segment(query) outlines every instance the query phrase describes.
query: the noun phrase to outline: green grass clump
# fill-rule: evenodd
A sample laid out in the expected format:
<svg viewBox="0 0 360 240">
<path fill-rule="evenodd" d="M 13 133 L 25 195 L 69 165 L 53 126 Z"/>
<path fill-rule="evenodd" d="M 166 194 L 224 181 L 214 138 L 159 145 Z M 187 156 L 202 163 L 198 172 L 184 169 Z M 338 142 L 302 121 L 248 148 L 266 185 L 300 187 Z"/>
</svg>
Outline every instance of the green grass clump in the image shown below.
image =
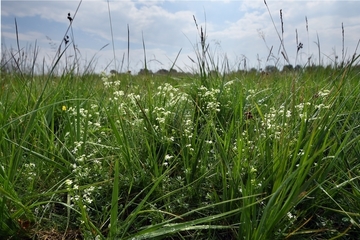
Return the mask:
<svg viewBox="0 0 360 240">
<path fill-rule="evenodd" d="M 94 74 L 76 75 L 68 73 L 60 77 L 32 76 L 2 73 L 0 95 L 0 235 L 5 238 L 43 238 L 47 236 L 70 238 L 81 236 L 85 238 L 155 239 L 329 239 L 339 237 L 343 239 L 357 239 L 360 231 L 359 146 L 360 102 L 359 73 L 350 66 L 319 72 L 275 73 L 268 75 L 245 73 L 210 76 L 202 73 L 199 77 L 191 76 L 179 81 L 167 76 L 143 76 Z"/>
</svg>

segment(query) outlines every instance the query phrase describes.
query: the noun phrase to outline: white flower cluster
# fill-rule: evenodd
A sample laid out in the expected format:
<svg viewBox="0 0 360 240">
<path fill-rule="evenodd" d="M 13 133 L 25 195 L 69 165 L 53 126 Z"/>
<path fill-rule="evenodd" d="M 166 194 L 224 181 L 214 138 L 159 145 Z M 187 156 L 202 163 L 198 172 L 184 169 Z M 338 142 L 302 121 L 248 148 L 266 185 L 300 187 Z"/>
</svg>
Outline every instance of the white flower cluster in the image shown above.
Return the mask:
<svg viewBox="0 0 360 240">
<path fill-rule="evenodd" d="M 108 75 L 104 72 L 102 72 L 101 75 L 101 79 L 103 83 L 105 88 L 111 88 L 115 86 L 119 86 L 120 85 L 120 81 L 119 80 L 113 81 L 110 80 Z"/>
<path fill-rule="evenodd" d="M 36 175 L 37 176 L 35 168 L 37 166 L 33 163 L 25 163 L 24 166 L 25 168 L 23 172 L 21 173 L 24 174 L 27 176 L 27 180 L 31 182 L 31 181 L 35 180 Z"/>
<path fill-rule="evenodd" d="M 201 86 L 198 90 L 198 95 L 201 99 L 201 100 L 204 104 L 204 109 L 202 109 L 205 113 L 209 113 L 211 114 L 216 112 L 220 112 L 220 103 L 218 100 L 218 96 L 220 92 L 220 90 L 218 89 L 209 89 L 204 86 Z"/>
<path fill-rule="evenodd" d="M 322 91 L 321 89 L 318 93 L 318 96 L 323 98 L 329 95 L 330 94 L 330 90 L 324 89 Z"/>
<path fill-rule="evenodd" d="M 93 196 L 96 189 L 94 186 L 87 187 L 80 190 L 78 185 L 72 180 L 70 179 L 66 179 L 65 181 L 66 189 L 70 192 L 71 196 L 71 202 L 70 206 L 75 208 L 75 204 L 79 201 L 81 201 L 81 204 L 84 206 L 85 210 L 89 210 L 90 206 L 90 205 L 93 201 Z"/>
<path fill-rule="evenodd" d="M 279 139 L 281 134 L 287 129 L 287 123 L 286 118 L 290 118 L 292 115 L 291 111 L 287 109 L 282 105 L 277 109 L 273 107 L 271 107 L 269 113 L 265 113 L 264 115 L 264 119 L 262 122 L 261 126 L 265 129 L 267 130 L 267 134 L 269 138 Z M 263 136 L 265 136 L 265 133 L 262 133 Z M 285 116 L 285 120 L 283 122 L 283 120 Z"/>
</svg>

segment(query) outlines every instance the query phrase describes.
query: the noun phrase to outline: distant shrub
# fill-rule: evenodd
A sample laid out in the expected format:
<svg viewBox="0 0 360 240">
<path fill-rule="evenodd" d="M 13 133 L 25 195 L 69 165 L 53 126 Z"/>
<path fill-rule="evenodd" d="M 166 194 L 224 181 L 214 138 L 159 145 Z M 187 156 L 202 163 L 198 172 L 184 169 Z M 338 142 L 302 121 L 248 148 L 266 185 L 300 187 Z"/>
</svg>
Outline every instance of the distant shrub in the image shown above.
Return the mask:
<svg viewBox="0 0 360 240">
<path fill-rule="evenodd" d="M 140 69 L 140 72 L 139 70 L 138 75 L 141 75 L 152 74 L 154 73 L 150 70 L 146 69 Z"/>
</svg>

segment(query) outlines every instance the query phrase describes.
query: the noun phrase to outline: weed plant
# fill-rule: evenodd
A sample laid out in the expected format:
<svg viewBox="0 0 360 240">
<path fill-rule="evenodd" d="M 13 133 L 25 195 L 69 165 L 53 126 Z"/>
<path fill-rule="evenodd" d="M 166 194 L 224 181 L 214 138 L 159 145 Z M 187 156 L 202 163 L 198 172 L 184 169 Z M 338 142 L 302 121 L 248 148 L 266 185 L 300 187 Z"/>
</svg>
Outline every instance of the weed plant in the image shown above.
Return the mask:
<svg viewBox="0 0 360 240">
<path fill-rule="evenodd" d="M 224 73 L 208 74 L 214 67 L 214 62 L 209 54 L 204 31 L 200 28 L 201 43 L 198 53 L 199 75 L 188 76 L 180 81 L 173 79 L 171 75 L 141 75 L 74 74 L 71 70 L 59 76 L 50 74 L 42 76 L 2 70 L 0 98 L 0 236 L 6 239 L 170 239 L 358 239 L 360 228 L 360 144 L 360 99 L 359 72 L 355 67 L 358 58 L 340 68 L 319 69 L 315 68 L 297 72 L 262 74 L 246 72 L 242 73 Z"/>
</svg>

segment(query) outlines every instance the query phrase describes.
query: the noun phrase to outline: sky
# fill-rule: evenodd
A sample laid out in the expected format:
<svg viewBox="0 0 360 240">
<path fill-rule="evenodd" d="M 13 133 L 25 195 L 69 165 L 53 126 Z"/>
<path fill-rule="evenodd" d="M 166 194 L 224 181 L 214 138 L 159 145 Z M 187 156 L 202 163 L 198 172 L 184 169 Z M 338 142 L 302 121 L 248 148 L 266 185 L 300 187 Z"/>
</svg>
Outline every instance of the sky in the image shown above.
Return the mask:
<svg viewBox="0 0 360 240">
<path fill-rule="evenodd" d="M 197 69 L 197 53 L 201 52 L 200 37 L 200 28 L 204 32 L 209 56 L 222 72 L 225 65 L 232 70 L 256 68 L 263 69 L 268 65 L 276 65 L 281 69 L 284 64 L 301 65 L 312 64 L 332 64 L 336 61 L 347 60 L 360 51 L 357 47 L 360 37 L 360 1 L 347 1 L 341 0 L 325 1 L 321 0 L 311 1 L 299 0 L 275 1 L 251 0 L 245 1 L 221 0 L 171 0 L 167 1 L 145 0 L 69 0 L 63 1 L 55 0 L 39 1 L 21 0 L 1 0 L 1 55 L 17 52 L 17 35 L 20 49 L 26 53 L 30 60 L 36 46 L 38 50 L 36 67 L 41 68 L 44 61 L 48 66 L 52 64 L 60 45 L 61 51 L 65 49 L 64 36 L 69 36 L 68 47 L 62 56 L 60 66 L 65 66 L 77 59 L 82 69 L 90 64 L 96 72 L 115 70 L 122 72 L 129 70 L 135 73 L 145 66 L 144 47 L 145 46 L 147 68 L 155 72 L 160 69 L 170 69 L 175 62 L 174 68 L 179 71 L 191 72 Z M 68 17 L 68 12 L 73 19 L 71 26 Z M 288 62 L 283 58 L 282 50 L 287 57 Z M 298 51 L 299 42 L 304 46 Z M 16 19 L 18 34 L 16 34 L 15 19 Z M 282 13 L 282 24 L 280 17 L 280 9 Z M 130 47 L 128 56 L 128 43 Z"/>
</svg>

